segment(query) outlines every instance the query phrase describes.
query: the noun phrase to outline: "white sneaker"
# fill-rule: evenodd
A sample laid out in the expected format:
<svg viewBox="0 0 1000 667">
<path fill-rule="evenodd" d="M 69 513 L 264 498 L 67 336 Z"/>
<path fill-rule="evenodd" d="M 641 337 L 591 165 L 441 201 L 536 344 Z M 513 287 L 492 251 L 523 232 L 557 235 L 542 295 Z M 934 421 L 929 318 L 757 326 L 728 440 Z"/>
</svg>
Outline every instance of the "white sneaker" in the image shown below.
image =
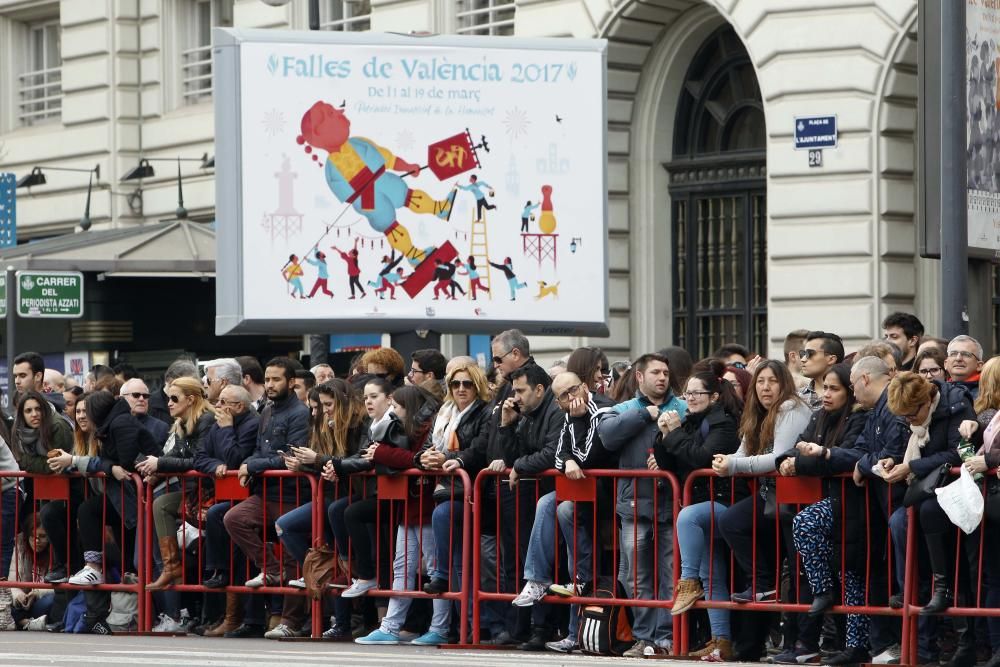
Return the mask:
<svg viewBox="0 0 1000 667">
<path fill-rule="evenodd" d="M 885 649 L 883 652 L 877 655 L 872 658 L 872 664 L 899 664 L 901 651 L 900 646 L 894 644 Z"/>
<path fill-rule="evenodd" d="M 543 598 L 548 590 L 550 584 L 531 581 L 527 581 L 526 585 L 519 595 L 512 601 L 512 605 L 520 607 L 528 607 L 532 606 Z"/>
<path fill-rule="evenodd" d="M 271 630 L 265 633 L 264 638 L 269 639 L 297 638 L 304 636 L 304 632 L 295 630 L 285 624 L 281 623 Z"/>
<path fill-rule="evenodd" d="M 275 575 L 271 575 L 261 572 L 255 577 L 245 582 L 245 586 L 249 588 L 258 588 L 266 586 L 270 587 L 279 586 L 280 584 L 279 578 Z"/>
<path fill-rule="evenodd" d="M 288 586 L 299 589 L 306 589 L 306 583 L 304 577 L 299 578 L 288 581 Z"/>
<path fill-rule="evenodd" d="M 153 633 L 167 633 L 184 632 L 183 627 L 181 623 L 174 619 L 169 615 L 165 613 L 161 613 L 159 616 L 159 623 L 151 629 Z"/>
<path fill-rule="evenodd" d="M 371 590 L 377 588 L 377 581 L 374 579 L 368 580 L 354 579 L 352 585 L 341 594 L 341 597 L 346 598 L 353 598 L 362 596 Z"/>
<path fill-rule="evenodd" d="M 104 578 L 102 573 L 89 565 L 84 566 L 81 570 L 68 579 L 67 583 L 71 585 L 80 586 L 89 586 L 100 585 L 104 583 Z"/>
<path fill-rule="evenodd" d="M 46 631 L 47 615 L 43 615 L 36 618 L 29 620 L 27 624 L 23 628 L 24 630 L 31 631 Z"/>
<path fill-rule="evenodd" d="M 562 653 L 570 653 L 576 648 L 577 642 L 574 640 L 567 637 L 560 640 L 547 642 L 545 645 L 548 650 L 550 650 Z"/>
</svg>

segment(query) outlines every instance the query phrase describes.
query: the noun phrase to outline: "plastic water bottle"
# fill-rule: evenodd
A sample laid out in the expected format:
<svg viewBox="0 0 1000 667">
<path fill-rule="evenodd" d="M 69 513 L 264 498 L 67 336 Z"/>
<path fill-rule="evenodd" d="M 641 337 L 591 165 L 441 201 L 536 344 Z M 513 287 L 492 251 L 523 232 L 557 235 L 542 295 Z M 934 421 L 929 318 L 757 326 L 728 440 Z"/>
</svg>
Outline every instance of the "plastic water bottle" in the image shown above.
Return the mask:
<svg viewBox="0 0 1000 667">
<path fill-rule="evenodd" d="M 970 441 L 966 438 L 962 438 L 958 446 L 958 451 L 963 463 L 977 455 L 974 447 Z M 977 473 L 972 476 L 976 482 L 980 481 L 983 477 L 983 473 Z"/>
</svg>

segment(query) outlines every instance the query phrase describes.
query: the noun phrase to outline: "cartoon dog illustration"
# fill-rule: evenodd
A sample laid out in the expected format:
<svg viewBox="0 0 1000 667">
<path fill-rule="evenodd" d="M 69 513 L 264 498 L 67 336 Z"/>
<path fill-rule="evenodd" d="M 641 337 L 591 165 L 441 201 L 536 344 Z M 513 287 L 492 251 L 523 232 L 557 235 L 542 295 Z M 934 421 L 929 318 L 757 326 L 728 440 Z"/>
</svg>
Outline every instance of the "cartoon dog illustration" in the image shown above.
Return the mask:
<svg viewBox="0 0 1000 667">
<path fill-rule="evenodd" d="M 550 285 L 544 281 L 538 281 L 539 291 L 537 295 L 534 296 L 535 300 L 539 300 L 548 296 L 558 297 L 558 293 L 559 283 L 558 282 L 552 285 Z"/>
</svg>

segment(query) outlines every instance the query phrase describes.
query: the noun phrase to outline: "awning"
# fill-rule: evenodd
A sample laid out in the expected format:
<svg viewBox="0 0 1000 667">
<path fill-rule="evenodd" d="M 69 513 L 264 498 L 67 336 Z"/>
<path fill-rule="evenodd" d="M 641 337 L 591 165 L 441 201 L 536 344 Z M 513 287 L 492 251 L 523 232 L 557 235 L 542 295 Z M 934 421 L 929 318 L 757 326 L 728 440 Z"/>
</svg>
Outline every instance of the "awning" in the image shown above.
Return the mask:
<svg viewBox="0 0 1000 667">
<path fill-rule="evenodd" d="M 102 273 L 109 277 L 215 277 L 216 238 L 214 225 L 186 220 L 174 220 L 123 228 L 74 233 L 21 245 L 0 252 L 0 270 L 9 267 L 19 270 L 72 270 Z"/>
</svg>

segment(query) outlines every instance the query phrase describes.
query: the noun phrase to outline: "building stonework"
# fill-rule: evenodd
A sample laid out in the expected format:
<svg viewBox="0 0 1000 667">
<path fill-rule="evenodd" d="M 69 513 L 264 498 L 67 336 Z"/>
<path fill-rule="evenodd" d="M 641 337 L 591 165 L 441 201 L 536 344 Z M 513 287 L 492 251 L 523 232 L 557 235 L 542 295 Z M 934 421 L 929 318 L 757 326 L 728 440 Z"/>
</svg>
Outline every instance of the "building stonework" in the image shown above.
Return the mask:
<svg viewBox="0 0 1000 667">
<path fill-rule="evenodd" d="M 607 339 L 533 338 L 538 357 L 546 361 L 581 343 L 599 345 L 613 358 L 631 357 L 671 343 L 671 203 L 666 165 L 671 159 L 679 95 L 690 60 L 710 33 L 729 23 L 752 59 L 765 111 L 767 216 L 767 328 L 771 354 L 779 350 L 785 332 L 799 328 L 840 331 L 849 348 L 880 334 L 880 318 L 896 309 L 916 311 L 932 333 L 939 329 L 935 262 L 916 259 L 915 194 L 917 63 L 917 0 L 586 0 L 533 0 L 516 3 L 513 33 L 517 36 L 595 37 L 608 39 L 608 151 L 611 336 Z M 176 207 L 176 165 L 155 162 L 157 176 L 144 182 L 141 213 L 129 205 L 134 183 L 118 181 L 143 155 L 164 157 L 214 155 L 211 96 L 187 104 L 181 63 L 187 43 L 182 29 L 191 0 L 119 0 L 43 2 L 0 0 L 0 45 L 39 15 L 57 15 L 62 31 L 62 113 L 54 122 L 18 126 L 16 69 L 5 67 L 0 81 L 0 168 L 22 174 L 37 162 L 85 168 L 100 164 L 101 179 L 90 208 L 94 224 L 133 224 L 170 217 Z M 47 188 L 19 198 L 19 231 L 23 239 L 72 231 L 80 216 L 87 175 L 51 172 Z M 376 0 L 371 3 L 372 30 L 453 32 L 457 0 Z M 809 168 L 805 152 L 793 150 L 793 117 L 836 113 L 839 123 L 839 148 L 825 151 L 823 168 Z M 228 21 L 239 27 L 306 29 L 305 1 L 272 8 L 259 0 L 235 0 Z M 214 175 L 193 161 L 184 164 L 184 204 L 194 218 L 214 218 Z"/>
</svg>

